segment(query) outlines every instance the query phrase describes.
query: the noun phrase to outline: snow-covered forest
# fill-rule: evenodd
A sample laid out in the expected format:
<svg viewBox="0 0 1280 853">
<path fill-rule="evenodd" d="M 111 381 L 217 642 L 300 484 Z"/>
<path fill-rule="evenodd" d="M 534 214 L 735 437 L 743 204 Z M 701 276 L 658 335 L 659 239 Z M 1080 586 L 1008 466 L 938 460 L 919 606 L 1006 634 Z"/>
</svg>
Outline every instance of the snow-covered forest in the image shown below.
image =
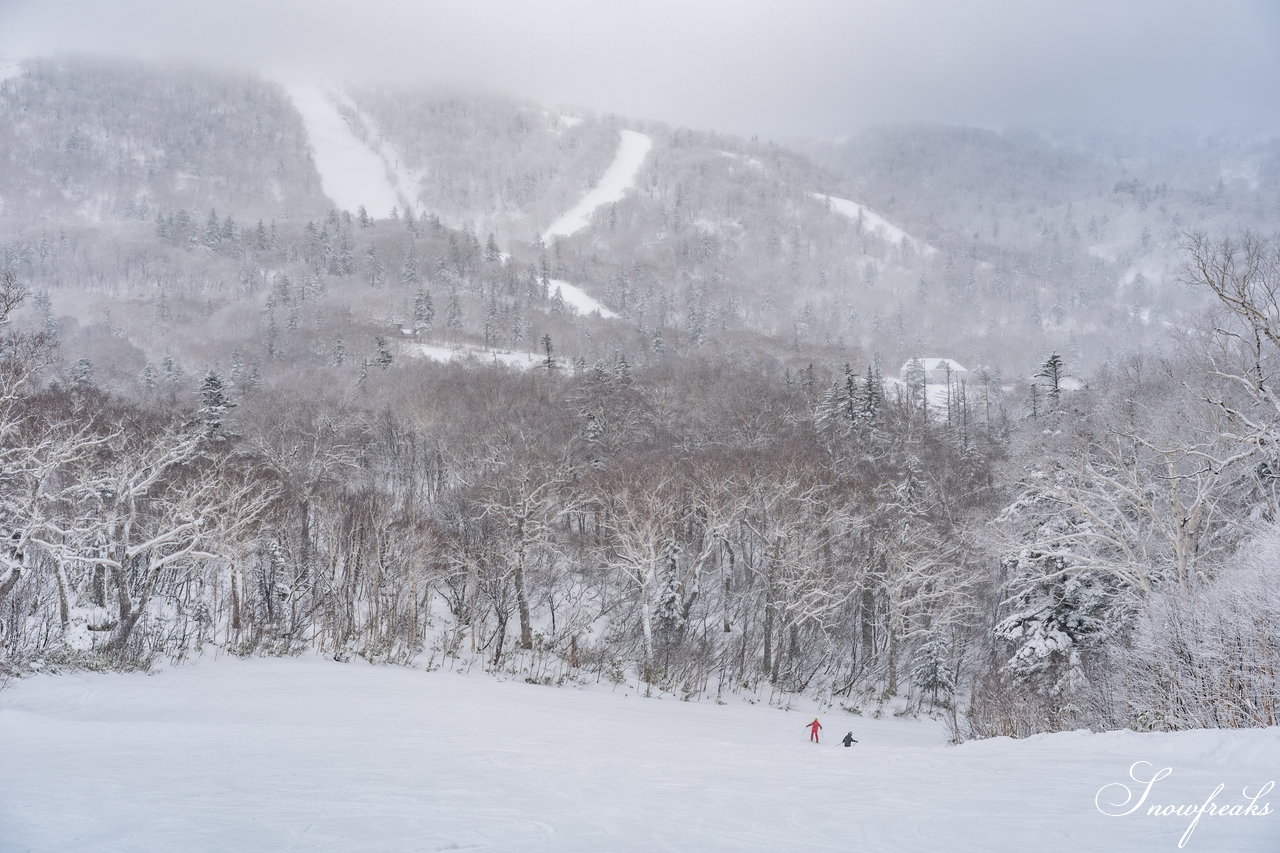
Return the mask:
<svg viewBox="0 0 1280 853">
<path fill-rule="evenodd" d="M 1092 727 L 1162 729 L 1280 725 L 1275 447 L 1280 419 L 1273 374 L 1280 361 L 1280 245 L 1270 237 L 1280 219 L 1280 143 L 1190 139 L 1068 137 L 898 126 L 803 150 L 611 116 L 567 115 L 515 100 L 391 86 L 317 90 L 351 133 L 325 145 L 365 146 L 387 174 L 367 198 L 401 198 L 395 209 L 337 208 L 309 131 L 319 120 L 290 89 L 268 79 L 129 61 L 66 57 L 28 61 L 0 85 L 0 221 L 3 225 L 0 668 L 15 675 L 50 668 L 138 668 L 221 649 L 240 655 L 302 654 L 502 672 L 556 684 L 605 679 L 696 699 L 744 693 L 889 699 L 947 717 L 957 739 Z M 576 225 L 547 228 L 591 192 Z M 923 359 L 941 356 L 956 370 L 925 371 Z"/>
</svg>

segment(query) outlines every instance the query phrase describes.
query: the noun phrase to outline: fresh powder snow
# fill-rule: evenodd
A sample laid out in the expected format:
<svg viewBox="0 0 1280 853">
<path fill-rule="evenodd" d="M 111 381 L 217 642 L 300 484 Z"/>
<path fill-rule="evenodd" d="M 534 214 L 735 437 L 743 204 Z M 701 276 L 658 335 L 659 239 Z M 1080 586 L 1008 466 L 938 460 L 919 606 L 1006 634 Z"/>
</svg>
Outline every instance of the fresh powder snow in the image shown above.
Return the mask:
<svg viewBox="0 0 1280 853">
<path fill-rule="evenodd" d="M 580 199 L 578 203 L 549 226 L 542 235 L 544 242 L 556 237 L 569 236 L 586 227 L 594 211 L 603 205 L 619 201 L 634 186 L 637 175 L 652 146 L 652 141 L 647 135 L 626 129 L 620 131 L 620 145 L 614 159 L 597 184 Z"/>
<path fill-rule="evenodd" d="M 1149 804 L 1202 804 L 1221 782 L 1220 803 L 1241 803 L 1244 786 L 1255 792 L 1280 768 L 1280 730 L 1221 730 L 1160 734 L 1078 732 L 947 745 L 945 728 L 935 721 L 865 717 L 802 703 L 790 711 L 733 700 L 726 705 L 640 697 L 632 684 L 558 688 L 443 672 L 311 659 L 208 660 L 154 674 L 75 674 L 27 677 L 0 693 L 0 735 L 5 745 L 0 784 L 0 849 L 40 853 L 79 851 L 382 851 L 475 850 L 498 851 L 928 851 L 1010 853 L 1029 851 L 1176 851 L 1191 818 L 1103 814 L 1116 801 L 1135 761 L 1173 770 L 1149 793 Z M 1280 816 L 1204 816 L 1184 849 L 1247 853 L 1280 850 Z M 823 724 L 821 744 L 809 744 L 805 727 L 817 715 Z M 838 742 L 848 730 L 860 741 L 850 749 Z"/>
</svg>

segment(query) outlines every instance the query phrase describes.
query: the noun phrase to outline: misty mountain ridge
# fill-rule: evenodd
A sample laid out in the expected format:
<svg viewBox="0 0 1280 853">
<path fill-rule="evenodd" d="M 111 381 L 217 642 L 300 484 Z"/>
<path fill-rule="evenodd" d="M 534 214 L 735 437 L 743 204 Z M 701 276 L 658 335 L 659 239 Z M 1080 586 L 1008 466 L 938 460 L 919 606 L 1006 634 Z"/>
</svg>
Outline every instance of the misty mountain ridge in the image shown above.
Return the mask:
<svg viewBox="0 0 1280 853">
<path fill-rule="evenodd" d="M 294 327 L 355 323 L 349 334 L 370 341 L 387 326 L 409 327 L 409 294 L 377 293 L 384 279 L 422 280 L 437 301 L 450 291 L 457 342 L 526 351 L 551 330 L 564 351 L 587 361 L 623 351 L 642 358 L 659 338 L 679 351 L 747 337 L 794 364 L 903 363 L 913 355 L 944 354 L 1014 376 L 1032 371 L 1046 349 L 1057 348 L 1082 375 L 1121 346 L 1136 347 L 1188 326 L 1202 303 L 1174 282 L 1183 232 L 1274 224 L 1280 159 L 1275 142 L 1080 136 L 1054 139 L 1042 133 L 909 125 L 869 129 L 837 143 L 810 142 L 801 149 L 611 116 L 570 116 L 516 99 L 367 84 L 330 90 L 334 114 L 372 153 L 372 185 L 380 166 L 394 185 L 380 196 L 371 185 L 362 228 L 349 226 L 358 209 L 319 227 L 335 208 L 318 165 L 318 140 L 287 90 L 264 78 L 121 60 L 70 57 L 26 60 L 0 86 L 4 167 L 0 172 L 0 218 L 7 230 L 6 260 L 46 297 L 62 329 L 64 358 L 100 355 L 77 341 L 76 327 L 93 323 L 114 305 L 166 302 L 164 322 L 182 327 L 192 293 L 202 293 L 204 320 L 259 312 L 274 275 L 327 295 L 290 316 Z M 502 254 L 493 274 L 506 279 L 507 301 L 457 289 L 462 274 L 439 257 L 457 248 L 409 250 L 414 235 L 386 227 L 393 210 L 373 209 L 375 197 L 430 220 L 446 247 L 493 242 Z M 628 127 L 654 141 L 627 192 L 593 214 L 588 227 L 540 246 L 537 236 L 605 174 Z M 127 331 L 144 362 L 165 358 L 156 343 L 204 336 L 216 352 L 187 351 L 186 361 L 224 360 L 244 345 L 242 323 L 230 321 L 240 331 L 214 346 L 216 321 L 194 336 Z M 551 281 L 563 282 L 624 321 L 559 314 Z M 546 289 L 544 312 L 522 318 L 515 294 Z M 322 245 L 309 261 L 296 242 L 315 238 Z M 263 242 L 268 231 L 276 256 L 244 245 Z M 64 253 L 46 248 L 56 235 Z"/>
</svg>

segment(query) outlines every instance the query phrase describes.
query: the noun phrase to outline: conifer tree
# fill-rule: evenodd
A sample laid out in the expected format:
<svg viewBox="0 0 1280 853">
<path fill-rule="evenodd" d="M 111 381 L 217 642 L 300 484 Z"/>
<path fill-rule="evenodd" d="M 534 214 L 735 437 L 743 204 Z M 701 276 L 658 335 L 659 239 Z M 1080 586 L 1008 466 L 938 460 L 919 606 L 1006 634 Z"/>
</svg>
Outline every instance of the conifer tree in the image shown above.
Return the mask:
<svg viewBox="0 0 1280 853">
<path fill-rule="evenodd" d="M 225 440 L 224 419 L 227 411 L 236 405 L 231 401 L 225 382 L 217 372 L 211 369 L 203 377 L 197 388 L 197 395 L 201 401 L 198 416 L 205 435 L 214 440 Z"/>
<path fill-rule="evenodd" d="M 432 299 L 429 291 L 420 286 L 415 294 L 413 315 L 414 319 L 414 335 L 422 335 L 432 331 L 435 315 L 435 311 Z"/>
<path fill-rule="evenodd" d="M 1055 350 L 1043 363 L 1036 377 L 1045 380 L 1044 384 L 1047 389 L 1046 395 L 1049 399 L 1051 409 L 1056 409 L 1059 405 L 1061 394 L 1061 382 L 1064 377 L 1064 363 L 1060 355 Z"/>
</svg>

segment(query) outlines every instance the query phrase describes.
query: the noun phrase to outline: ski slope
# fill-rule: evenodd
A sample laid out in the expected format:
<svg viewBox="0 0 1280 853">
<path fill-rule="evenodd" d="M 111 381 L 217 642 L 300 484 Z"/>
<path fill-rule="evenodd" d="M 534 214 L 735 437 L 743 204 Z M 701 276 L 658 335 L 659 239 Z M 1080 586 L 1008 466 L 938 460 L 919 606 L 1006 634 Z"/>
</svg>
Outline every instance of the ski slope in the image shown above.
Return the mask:
<svg viewBox="0 0 1280 853">
<path fill-rule="evenodd" d="M 1173 770 L 1153 788 L 1150 803 L 1201 805 L 1221 782 L 1220 803 L 1240 803 L 1245 786 L 1255 792 L 1280 769 L 1280 730 L 1089 734 L 1083 732 L 947 746 L 939 723 L 822 712 L 823 744 L 806 742 L 811 707 L 788 711 L 730 700 L 728 705 L 639 698 L 631 685 L 560 689 L 495 679 L 307 658 L 206 661 L 153 674 L 83 674 L 31 677 L 0 692 L 0 850 L 36 853 L 167 851 L 202 853 L 397 851 L 827 851 L 1024 853 L 1028 851 L 1176 851 L 1190 818 L 1108 814 L 1135 761 Z M 1280 848 L 1280 795 L 1268 793 L 1272 815 L 1204 817 L 1183 849 L 1262 853 Z M 836 744 L 847 729 L 861 742 L 850 750 Z"/>
<path fill-rule="evenodd" d="M 487 350 L 477 345 L 459 344 L 450 346 L 435 344 L 414 343 L 406 345 L 405 352 L 412 356 L 424 357 L 431 360 L 441 362 L 471 362 L 499 364 L 518 369 L 530 369 L 543 363 L 545 356 L 539 353 L 501 350 Z"/>
<path fill-rule="evenodd" d="M 652 140 L 646 135 L 632 130 L 620 130 L 620 146 L 614 159 L 597 184 L 582 197 L 576 205 L 553 222 L 542 235 L 543 240 L 549 242 L 552 238 L 572 235 L 587 226 L 594 211 L 604 205 L 621 200 L 627 190 L 633 188 L 638 173 L 652 146 Z"/>
<path fill-rule="evenodd" d="M 553 298 L 558 288 L 566 304 L 577 313 L 587 315 L 598 313 L 603 319 L 616 319 L 619 315 L 589 295 L 579 287 L 563 280 L 557 279 L 549 279 L 549 291 Z"/>
<path fill-rule="evenodd" d="M 824 203 L 830 205 L 831 209 L 855 221 L 861 218 L 867 230 L 896 245 L 901 245 L 905 242 L 910 243 L 925 254 L 934 254 L 937 249 L 915 238 L 867 206 L 851 200 L 810 191 L 810 196 Z"/>
<path fill-rule="evenodd" d="M 343 95 L 314 84 L 288 83 L 283 85 L 303 119 L 323 191 L 338 209 L 355 212 L 362 204 L 372 217 L 387 217 L 393 208 L 407 208 L 417 196 L 409 177 L 403 170 L 397 171 L 398 159 L 391 161 L 383 143 L 366 144 L 339 109 L 339 103 L 354 111 L 354 105 Z M 366 139 L 377 140 L 373 130 L 366 126 L 361 129 Z"/>
</svg>

